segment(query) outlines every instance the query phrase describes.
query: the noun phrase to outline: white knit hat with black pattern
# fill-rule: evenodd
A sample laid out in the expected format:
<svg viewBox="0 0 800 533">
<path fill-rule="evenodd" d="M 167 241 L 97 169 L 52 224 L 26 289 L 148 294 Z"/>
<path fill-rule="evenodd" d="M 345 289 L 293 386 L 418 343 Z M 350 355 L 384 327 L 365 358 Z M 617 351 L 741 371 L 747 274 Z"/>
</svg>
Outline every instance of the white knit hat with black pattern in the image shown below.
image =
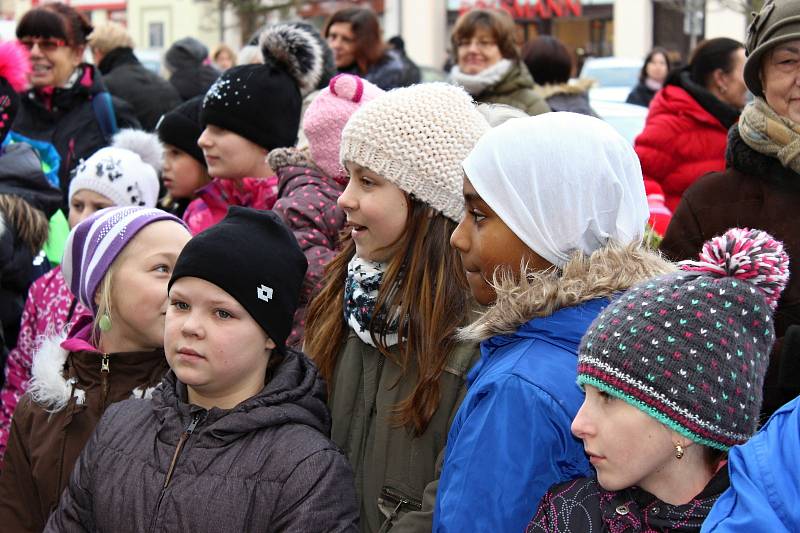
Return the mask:
<svg viewBox="0 0 800 533">
<path fill-rule="evenodd" d="M 341 162 L 349 161 L 367 168 L 457 222 L 461 219 L 464 204 L 462 195 L 463 175 L 461 164 L 484 133 L 489 130 L 489 125 L 476 107 L 470 96 L 461 88 L 443 83 L 427 83 L 393 90 L 366 104 L 353 114 L 343 130 L 340 155 Z"/>
</svg>

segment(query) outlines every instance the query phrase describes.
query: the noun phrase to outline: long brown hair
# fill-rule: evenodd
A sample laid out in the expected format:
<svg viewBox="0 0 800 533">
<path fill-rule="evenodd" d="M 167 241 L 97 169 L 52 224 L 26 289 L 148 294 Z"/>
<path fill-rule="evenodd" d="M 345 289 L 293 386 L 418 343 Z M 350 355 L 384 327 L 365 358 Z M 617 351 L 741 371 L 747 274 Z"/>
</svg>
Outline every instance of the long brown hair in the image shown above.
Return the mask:
<svg viewBox="0 0 800 533">
<path fill-rule="evenodd" d="M 355 59 L 359 69 L 362 73 L 366 73 L 371 66 L 379 62 L 385 53 L 386 47 L 381 38 L 381 28 L 376 14 L 369 8 L 356 6 L 342 9 L 334 13 L 325 24 L 324 35 L 327 39 L 331 25 L 338 23 L 349 23 L 355 38 L 356 49 L 355 54 Z"/>
<path fill-rule="evenodd" d="M 423 434 L 438 407 L 440 396 L 439 379 L 446 365 L 447 359 L 457 342 L 454 335 L 458 327 L 465 325 L 471 308 L 471 302 L 458 252 L 449 246 L 449 238 L 456 224 L 413 197 L 409 197 L 409 207 L 405 231 L 393 248 L 399 250 L 388 263 L 379 292 L 373 316 L 398 317 L 399 352 L 392 354 L 385 342 L 390 320 L 379 320 L 370 325 L 370 333 L 381 353 L 401 367 L 407 374 L 415 365 L 417 370 L 416 384 L 409 396 L 394 407 L 394 421 L 397 426 L 407 426 L 417 435 Z M 340 351 L 348 333 L 343 317 L 344 287 L 348 264 L 355 253 L 355 244 L 347 234 L 343 239 L 343 250 L 327 267 L 322 290 L 310 305 L 306 321 L 305 351 L 313 358 L 330 387 L 334 386 L 332 379 Z"/>
</svg>

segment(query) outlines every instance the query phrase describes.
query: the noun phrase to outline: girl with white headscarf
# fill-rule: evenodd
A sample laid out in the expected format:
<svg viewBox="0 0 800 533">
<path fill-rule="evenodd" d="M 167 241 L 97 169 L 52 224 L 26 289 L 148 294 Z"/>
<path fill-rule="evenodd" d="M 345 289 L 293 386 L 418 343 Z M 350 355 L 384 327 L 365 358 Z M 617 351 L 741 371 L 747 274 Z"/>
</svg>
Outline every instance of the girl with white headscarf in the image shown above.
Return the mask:
<svg viewBox="0 0 800 533">
<path fill-rule="evenodd" d="M 640 281 L 673 270 L 671 265 L 641 245 L 648 212 L 640 166 L 632 147 L 606 123 L 593 117 L 563 112 L 510 120 L 484 135 L 463 164 L 465 213 L 450 242 L 458 250 L 474 297 L 489 308 L 481 318 L 461 332 L 464 338 L 482 341 L 482 357 L 468 376 L 468 392 L 451 426 L 435 510 L 434 531 L 523 531 L 543 493 L 554 483 L 587 474 L 590 470 L 581 442 L 573 437 L 569 427 L 584 398 L 576 382 L 577 349 L 583 333 L 614 295 Z"/>
</svg>

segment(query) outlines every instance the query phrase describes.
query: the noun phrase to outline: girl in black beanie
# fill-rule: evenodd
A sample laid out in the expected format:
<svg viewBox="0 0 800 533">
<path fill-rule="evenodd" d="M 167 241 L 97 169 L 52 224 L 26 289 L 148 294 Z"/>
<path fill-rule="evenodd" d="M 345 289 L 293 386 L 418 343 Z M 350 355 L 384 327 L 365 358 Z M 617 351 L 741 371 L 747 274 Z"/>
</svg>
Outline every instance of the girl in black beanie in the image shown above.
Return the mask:
<svg viewBox="0 0 800 533">
<path fill-rule="evenodd" d="M 284 24 L 263 33 L 259 41 L 265 63 L 238 66 L 225 71 L 204 96 L 200 122 L 205 128 L 198 140 L 213 180 L 187 208 L 184 217 L 191 231 L 195 234 L 221 220 L 231 204 L 264 210 L 271 209 L 277 198 L 277 180 L 266 158 L 272 149 L 293 146 L 297 140 L 303 92 L 315 89 L 322 73 L 323 55 L 321 45 L 311 32 L 300 27 Z"/>
</svg>

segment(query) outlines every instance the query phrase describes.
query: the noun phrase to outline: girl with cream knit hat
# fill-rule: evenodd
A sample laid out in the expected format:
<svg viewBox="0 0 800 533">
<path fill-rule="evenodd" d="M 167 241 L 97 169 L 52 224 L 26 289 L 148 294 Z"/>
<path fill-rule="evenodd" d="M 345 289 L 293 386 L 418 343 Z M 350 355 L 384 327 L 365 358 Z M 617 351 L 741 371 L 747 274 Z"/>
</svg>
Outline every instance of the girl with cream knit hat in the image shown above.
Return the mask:
<svg viewBox="0 0 800 533">
<path fill-rule="evenodd" d="M 648 213 L 639 163 L 630 145 L 604 121 L 584 115 L 562 112 L 509 120 L 483 136 L 464 162 L 463 195 L 467 210 L 451 238 L 452 246 L 459 252 L 470 288 L 478 302 L 490 307 L 482 317 L 459 333 L 462 340 L 481 341 L 481 358 L 467 377 L 468 392 L 451 425 L 436 503 L 433 531 L 523 531 L 534 508 L 551 483 L 585 475 L 591 471 L 580 442 L 570 433 L 570 424 L 584 397 L 576 384 L 577 346 L 590 323 L 616 293 L 641 280 L 671 270 L 671 265 L 640 246 Z"/>
<path fill-rule="evenodd" d="M 447 245 L 464 208 L 461 199 L 461 162 L 489 126 L 464 90 L 444 84 L 432 83 L 394 90 L 366 104 L 353 114 L 342 133 L 340 158 L 350 179 L 338 202 L 346 216 L 348 230 L 341 253 L 330 263 L 319 295 L 311 302 L 306 321 L 305 351 L 313 358 L 329 385 L 329 405 L 332 417 L 332 439 L 343 449 L 354 468 L 361 513 L 361 531 L 372 532 L 398 527 L 430 532 L 431 506 L 423 504 L 435 494 L 436 465 L 445 444 L 444 436 L 464 394 L 466 373 L 478 356 L 476 343 L 458 343 L 455 330 L 468 323 L 472 304 L 457 253 Z"/>
</svg>

